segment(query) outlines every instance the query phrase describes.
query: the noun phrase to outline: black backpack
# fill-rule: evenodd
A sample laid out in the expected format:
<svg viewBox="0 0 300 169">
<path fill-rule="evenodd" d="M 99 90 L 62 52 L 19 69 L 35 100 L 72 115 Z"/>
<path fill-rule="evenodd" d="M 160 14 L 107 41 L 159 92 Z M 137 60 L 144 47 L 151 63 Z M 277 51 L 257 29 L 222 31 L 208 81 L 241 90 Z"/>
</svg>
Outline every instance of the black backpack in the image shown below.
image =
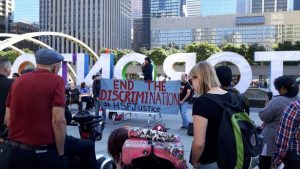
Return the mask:
<svg viewBox="0 0 300 169">
<path fill-rule="evenodd" d="M 216 96 L 209 94 L 205 94 L 204 97 L 212 101 L 222 108 L 223 112 L 220 126 L 218 136 L 217 147 L 218 145 L 218 156 L 217 161 L 219 168 L 224 169 L 248 169 L 251 161 L 251 157 L 256 157 L 260 154 L 262 149 L 263 141 L 259 136 L 256 131 L 256 127 L 255 125 L 246 112 L 243 112 L 238 104 L 238 98 L 234 94 L 230 93 L 231 97 L 231 102 L 226 102 L 222 100 Z"/>
<path fill-rule="evenodd" d="M 240 107 L 249 115 L 250 111 L 250 106 L 249 99 L 244 95 L 246 94 L 241 94 L 237 89 L 233 88 L 229 90 L 225 90 L 232 93 L 236 95 L 237 96 L 237 100 Z"/>
</svg>

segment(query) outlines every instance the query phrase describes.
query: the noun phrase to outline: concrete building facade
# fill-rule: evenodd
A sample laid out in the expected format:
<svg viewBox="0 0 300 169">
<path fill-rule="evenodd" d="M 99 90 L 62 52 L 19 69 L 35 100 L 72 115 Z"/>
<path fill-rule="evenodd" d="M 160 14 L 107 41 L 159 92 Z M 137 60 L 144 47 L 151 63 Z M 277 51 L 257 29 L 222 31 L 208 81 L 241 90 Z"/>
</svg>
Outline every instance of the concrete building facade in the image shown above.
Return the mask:
<svg viewBox="0 0 300 169">
<path fill-rule="evenodd" d="M 13 20 L 13 14 L 14 4 L 14 0 L 0 0 L 0 33 L 7 33 L 9 32 L 10 24 Z"/>
<path fill-rule="evenodd" d="M 182 47 L 193 42 L 209 42 L 218 45 L 222 45 L 227 43 L 238 44 L 252 44 L 257 43 L 264 46 L 267 50 L 271 50 L 274 43 L 289 41 L 295 42 L 296 41 L 300 41 L 300 19 L 294 19 L 300 16 L 300 11 L 293 11 L 289 12 L 278 12 L 247 14 L 221 15 L 217 16 L 176 18 L 152 18 L 151 23 L 151 48 L 160 47 L 172 43 Z"/>
<path fill-rule="evenodd" d="M 40 0 L 40 31 L 62 32 L 75 37 L 82 41 L 90 47 L 97 53 L 99 52 L 101 48 L 109 48 L 113 49 L 118 48 L 130 48 L 131 38 L 131 0 L 84 0 L 86 1 L 78 0 Z M 41 40 L 48 44 L 59 51 L 65 53 L 82 52 L 83 50 L 72 42 L 62 38 L 56 37 L 41 37 Z"/>
<path fill-rule="evenodd" d="M 151 43 L 150 39 L 151 37 L 150 30 L 151 24 L 150 26 L 151 16 L 151 1 L 149 0 L 140 0 L 138 1 L 142 2 L 141 7 L 142 14 L 140 17 L 140 14 L 134 19 L 133 24 L 133 34 L 132 49 L 135 51 L 139 52 L 141 48 L 151 49 L 150 48 L 150 43 Z"/>
</svg>

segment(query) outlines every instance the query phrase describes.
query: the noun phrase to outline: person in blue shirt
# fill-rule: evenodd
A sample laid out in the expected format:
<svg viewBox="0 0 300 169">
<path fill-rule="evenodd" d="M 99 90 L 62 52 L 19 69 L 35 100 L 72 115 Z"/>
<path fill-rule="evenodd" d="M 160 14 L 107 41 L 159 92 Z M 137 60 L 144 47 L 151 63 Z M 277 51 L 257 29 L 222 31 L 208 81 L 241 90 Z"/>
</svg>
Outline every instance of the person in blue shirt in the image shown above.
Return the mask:
<svg viewBox="0 0 300 169">
<path fill-rule="evenodd" d="M 87 87 L 85 82 L 82 82 L 80 86 L 80 90 L 79 88 L 80 94 L 80 110 L 82 110 L 82 102 L 86 102 L 87 103 L 86 106 L 86 110 L 88 110 L 92 108 L 93 106 L 93 100 L 91 94 L 90 88 L 88 86 Z"/>
</svg>

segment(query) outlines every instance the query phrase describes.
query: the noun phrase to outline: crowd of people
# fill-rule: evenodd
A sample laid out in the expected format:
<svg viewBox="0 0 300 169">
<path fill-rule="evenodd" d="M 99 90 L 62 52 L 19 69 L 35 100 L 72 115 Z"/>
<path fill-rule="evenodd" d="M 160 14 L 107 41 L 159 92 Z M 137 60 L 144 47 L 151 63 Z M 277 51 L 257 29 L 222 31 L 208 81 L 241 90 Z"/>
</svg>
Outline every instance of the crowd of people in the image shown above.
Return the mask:
<svg viewBox="0 0 300 169">
<path fill-rule="evenodd" d="M 35 70 L 24 71 L 21 75 L 14 73 L 11 80 L 7 77 L 11 74 L 11 63 L 5 59 L 0 59 L 0 168 L 27 169 L 65 168 L 64 157 L 76 154 L 81 158 L 86 168 L 93 169 L 97 168 L 94 143 L 87 140 L 77 139 L 67 135 L 66 130 L 66 124 L 73 123 L 65 116 L 70 116 L 67 105 L 78 104 L 79 111 L 83 111 L 83 102 L 86 102 L 85 111 L 91 111 L 94 106 L 97 117 L 101 108 L 99 92 L 101 88 L 101 74 L 99 73 L 93 76 L 93 83 L 91 87 L 87 86 L 83 81 L 78 89 L 73 82 L 65 88 L 65 82 L 58 74 L 63 58 L 58 52 L 48 49 L 41 49 L 35 53 L 37 66 Z M 220 169 L 218 153 L 221 148 L 218 144 L 220 127 L 224 117 L 224 107 L 208 98 L 212 97 L 227 104 L 235 101 L 238 108 L 249 115 L 250 111 L 248 98 L 232 87 L 232 72 L 228 66 L 219 66 L 215 68 L 207 61 L 201 61 L 194 66 L 188 74 L 182 74 L 181 78 L 180 99 L 179 106 L 182 119 L 182 129 L 188 129 L 189 123 L 187 116 L 188 103 L 193 98 L 192 114 L 193 130 L 194 134 L 189 161 L 194 168 L 209 169 Z M 273 81 L 274 85 L 279 95 L 268 99 L 264 108 L 260 110 L 259 117 L 264 122 L 262 127 L 264 139 L 263 145 L 259 160 L 259 169 L 275 169 L 283 163 L 285 169 L 295 169 L 300 167 L 300 100 L 297 96 L 299 92 L 299 83 L 289 76 L 280 76 Z M 108 152 L 116 162 L 118 168 L 126 168 L 122 162 L 121 155 L 123 145 L 128 138 L 128 131 L 125 127 L 113 131 L 110 135 L 108 141 Z M 152 73 L 153 69 L 150 58 L 146 57 L 142 69 L 145 81 L 153 80 Z M 102 108 L 102 116 L 104 123 L 106 120 L 106 111 Z M 250 164 L 243 164 L 248 168 Z"/>
</svg>

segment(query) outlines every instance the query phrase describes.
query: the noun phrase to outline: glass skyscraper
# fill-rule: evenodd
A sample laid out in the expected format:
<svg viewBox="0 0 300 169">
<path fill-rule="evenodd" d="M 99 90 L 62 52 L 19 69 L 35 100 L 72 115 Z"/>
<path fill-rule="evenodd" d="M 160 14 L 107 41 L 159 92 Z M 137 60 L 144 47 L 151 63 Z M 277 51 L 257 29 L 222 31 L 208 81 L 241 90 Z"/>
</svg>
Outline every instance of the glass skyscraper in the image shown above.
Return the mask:
<svg viewBox="0 0 300 169">
<path fill-rule="evenodd" d="M 252 13 L 257 13 L 270 12 L 287 11 L 288 9 L 288 0 L 252 0 Z"/>
<path fill-rule="evenodd" d="M 160 47 L 167 44 L 174 43 L 179 46 L 182 47 L 193 42 L 207 42 L 219 45 L 230 43 L 238 45 L 244 44 L 248 45 L 256 43 L 264 46 L 268 50 L 272 50 L 273 43 L 288 41 L 295 42 L 300 40 L 300 20 L 294 19 L 300 16 L 300 11 L 292 11 L 290 12 L 272 12 L 255 14 L 233 15 L 224 15 L 201 17 L 189 17 L 172 19 L 166 18 L 156 18 L 151 20 L 151 48 Z"/>
<path fill-rule="evenodd" d="M 151 17 L 159 18 L 162 17 L 178 17 L 183 16 L 183 6 L 184 0 L 151 0 Z"/>
<path fill-rule="evenodd" d="M 220 15 L 229 14 L 235 14 L 237 11 L 237 0 L 202 0 L 202 16 Z"/>
<path fill-rule="evenodd" d="M 187 16 L 200 16 L 201 14 L 201 1 L 203 0 L 186 0 Z"/>
<path fill-rule="evenodd" d="M 300 10 L 300 0 L 294 0 L 293 4 L 294 10 Z"/>
</svg>

